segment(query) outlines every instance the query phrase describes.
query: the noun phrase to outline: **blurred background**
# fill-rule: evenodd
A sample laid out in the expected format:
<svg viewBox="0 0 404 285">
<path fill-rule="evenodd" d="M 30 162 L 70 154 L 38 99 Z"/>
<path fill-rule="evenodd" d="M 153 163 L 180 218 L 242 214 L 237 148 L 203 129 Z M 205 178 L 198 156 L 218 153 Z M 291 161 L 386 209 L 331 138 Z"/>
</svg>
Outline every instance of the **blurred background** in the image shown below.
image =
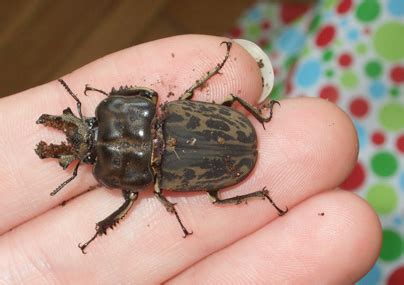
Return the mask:
<svg viewBox="0 0 404 285">
<path fill-rule="evenodd" d="M 213 0 L 197 1 L 177 0 L 173 1 L 163 0 L 154 1 L 142 0 L 98 1 L 94 0 L 84 1 L 67 1 L 34 0 L 30 1 L 1 1 L 0 6 L 0 88 L 0 96 L 6 96 L 28 88 L 48 82 L 74 70 L 81 66 L 107 54 L 141 43 L 174 35 L 192 33 L 222 35 L 229 31 L 242 13 L 256 1 L 251 0 L 229 1 L 219 1 Z"/>
<path fill-rule="evenodd" d="M 256 42 L 267 52 L 274 66 L 275 84 L 271 97 L 276 98 L 299 96 L 312 96 L 331 101 L 343 108 L 355 123 L 359 139 L 360 151 L 358 162 L 351 175 L 341 186 L 344 190 L 355 192 L 369 202 L 378 214 L 383 226 L 383 244 L 379 259 L 371 271 L 358 284 L 404 284 L 404 64 L 404 0 L 255 1 L 251 0 L 229 1 L 207 0 L 203 1 L 169 0 L 151 1 L 140 0 L 134 1 L 83 1 L 76 5 L 73 1 L 31 1 L 0 2 L 0 98 L 55 79 L 81 66 L 107 54 L 137 44 L 164 37 L 187 33 L 223 35 L 233 38 L 244 38 Z"/>
</svg>

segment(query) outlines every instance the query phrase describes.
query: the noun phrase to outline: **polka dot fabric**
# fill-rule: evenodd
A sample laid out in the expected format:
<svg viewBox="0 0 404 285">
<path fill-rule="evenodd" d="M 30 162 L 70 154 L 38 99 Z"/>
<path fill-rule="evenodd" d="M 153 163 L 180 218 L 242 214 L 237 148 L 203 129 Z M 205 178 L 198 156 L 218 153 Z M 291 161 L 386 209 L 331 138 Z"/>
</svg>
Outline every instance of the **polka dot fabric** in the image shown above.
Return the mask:
<svg viewBox="0 0 404 285">
<path fill-rule="evenodd" d="M 404 106 L 404 0 L 399 0 L 325 0 L 311 6 L 303 4 L 290 4 L 258 3 L 242 16 L 229 36 L 249 39 L 259 44 L 269 54 L 275 70 L 275 86 L 270 96 L 277 98 L 288 96 L 317 96 L 335 103 L 344 109 L 353 119 L 358 133 L 360 148 L 359 159 L 349 178 L 341 184 L 341 188 L 357 193 L 366 199 L 378 213 L 383 225 L 383 242 L 379 260 L 373 268 L 358 284 L 404 284 Z"/>
</svg>

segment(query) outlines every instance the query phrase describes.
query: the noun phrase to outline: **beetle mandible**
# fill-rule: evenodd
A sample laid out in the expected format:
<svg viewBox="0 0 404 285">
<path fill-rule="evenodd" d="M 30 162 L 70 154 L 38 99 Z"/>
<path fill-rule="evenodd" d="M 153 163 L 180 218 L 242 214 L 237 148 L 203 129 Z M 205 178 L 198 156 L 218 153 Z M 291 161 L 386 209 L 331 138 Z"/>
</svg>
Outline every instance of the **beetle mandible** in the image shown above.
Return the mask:
<svg viewBox="0 0 404 285">
<path fill-rule="evenodd" d="M 227 48 L 224 59 L 189 88 L 178 100 L 161 104 L 161 115 L 157 116 L 157 107 L 158 95 L 153 89 L 136 87 L 121 87 L 108 93 L 86 85 L 84 92 L 93 91 L 99 92 L 107 96 L 96 108 L 95 117 L 84 117 L 81 111 L 81 102 L 64 81 L 59 79 L 60 83 L 77 103 L 78 116 L 74 115 L 70 108 L 66 108 L 60 116 L 42 114 L 36 123 L 62 130 L 66 136 L 66 141 L 58 145 L 40 141 L 37 145 L 35 151 L 40 158 L 57 158 L 61 167 L 65 169 L 77 160 L 72 176 L 51 192 L 52 197 L 76 177 L 81 164 L 93 164 L 93 174 L 100 183 L 108 188 L 121 188 L 125 202 L 115 211 L 103 220 L 96 224 L 96 232 L 86 243 L 78 245 L 84 254 L 85 248 L 99 235 L 106 234 L 108 228 L 112 228 L 126 215 L 141 191 L 145 190 L 150 184 L 154 184 L 154 195 L 164 206 L 168 212 L 174 214 L 181 227 L 185 237 L 192 234 L 183 224 L 174 206 L 163 194 L 163 190 L 186 192 L 193 191 L 206 191 L 214 204 L 238 204 L 253 198 L 267 199 L 276 209 L 279 215 L 285 214 L 288 210 L 281 210 L 272 200 L 266 188 L 247 194 L 221 200 L 217 191 L 243 181 L 254 167 L 257 159 L 257 138 L 255 130 L 248 118 L 230 107 L 236 101 L 263 124 L 271 120 L 274 105 L 279 103 L 273 99 L 267 104 L 269 116 L 263 116 L 260 109 L 232 94 L 220 105 L 206 102 L 191 101 L 194 91 L 202 86 L 213 76 L 219 72 L 229 58 L 232 42 L 223 42 Z"/>
</svg>

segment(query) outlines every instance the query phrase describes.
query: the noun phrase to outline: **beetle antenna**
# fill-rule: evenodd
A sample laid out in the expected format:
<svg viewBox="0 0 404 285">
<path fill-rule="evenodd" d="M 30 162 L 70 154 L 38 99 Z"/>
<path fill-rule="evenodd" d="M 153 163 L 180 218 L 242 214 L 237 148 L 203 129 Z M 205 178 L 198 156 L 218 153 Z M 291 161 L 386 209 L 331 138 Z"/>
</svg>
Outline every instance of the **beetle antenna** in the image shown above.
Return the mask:
<svg viewBox="0 0 404 285">
<path fill-rule="evenodd" d="M 73 98 L 76 101 L 77 105 L 78 114 L 79 114 L 81 120 L 84 120 L 83 117 L 81 109 L 81 102 L 78 98 L 72 91 L 67 84 L 63 79 L 58 79 L 58 80 L 61 84 L 66 90 Z"/>
<path fill-rule="evenodd" d="M 52 196 L 53 196 L 57 194 L 61 189 L 69 183 L 77 176 L 78 170 L 79 167 L 81 162 L 79 161 L 76 166 L 71 177 L 69 178 L 61 184 L 54 190 L 49 194 Z"/>
</svg>

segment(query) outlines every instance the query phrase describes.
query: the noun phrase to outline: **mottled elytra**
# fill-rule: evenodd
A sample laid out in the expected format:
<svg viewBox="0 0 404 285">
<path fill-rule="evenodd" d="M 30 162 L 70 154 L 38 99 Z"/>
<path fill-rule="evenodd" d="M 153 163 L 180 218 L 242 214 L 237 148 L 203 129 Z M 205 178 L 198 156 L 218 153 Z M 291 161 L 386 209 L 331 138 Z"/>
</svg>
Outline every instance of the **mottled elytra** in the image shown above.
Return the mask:
<svg viewBox="0 0 404 285">
<path fill-rule="evenodd" d="M 78 117 L 68 108 L 59 116 L 43 114 L 36 122 L 65 132 L 67 140 L 58 145 L 40 141 L 35 150 L 40 158 L 57 158 L 64 169 L 76 161 L 72 176 L 51 192 L 53 196 L 77 176 L 79 166 L 84 163 L 93 165 L 93 174 L 100 183 L 109 188 L 120 188 L 125 201 L 118 209 L 96 225 L 96 231 L 93 237 L 79 247 L 85 254 L 85 248 L 99 235 L 106 234 L 108 228 L 112 228 L 126 215 L 141 191 L 147 190 L 149 185 L 153 183 L 155 197 L 162 203 L 168 212 L 174 214 L 181 227 L 185 237 L 192 234 L 183 224 L 173 204 L 163 194 L 163 190 L 184 192 L 197 191 L 206 191 L 214 204 L 238 204 L 251 198 L 266 198 L 276 209 L 279 215 L 285 214 L 287 210 L 281 210 L 272 200 L 266 187 L 248 194 L 225 199 L 219 199 L 218 191 L 226 187 L 236 184 L 245 179 L 254 167 L 257 159 L 257 139 L 255 130 L 248 118 L 230 107 L 236 101 L 263 124 L 270 121 L 272 117 L 272 110 L 277 101 L 271 101 L 266 105 L 269 110 L 269 117 L 262 116 L 261 109 L 253 106 L 239 97 L 230 94 L 227 100 L 220 105 L 211 103 L 191 101 L 194 91 L 202 86 L 213 76 L 219 72 L 229 58 L 232 42 L 224 42 L 227 48 L 225 59 L 193 84 L 178 100 L 161 104 L 161 115 L 157 116 L 157 107 L 158 95 L 153 89 L 134 87 L 121 87 L 108 92 L 86 86 L 84 93 L 91 91 L 99 92 L 107 96 L 96 108 L 95 117 L 86 117 L 81 114 L 81 102 L 64 81 L 58 80 L 77 103 Z"/>
</svg>

